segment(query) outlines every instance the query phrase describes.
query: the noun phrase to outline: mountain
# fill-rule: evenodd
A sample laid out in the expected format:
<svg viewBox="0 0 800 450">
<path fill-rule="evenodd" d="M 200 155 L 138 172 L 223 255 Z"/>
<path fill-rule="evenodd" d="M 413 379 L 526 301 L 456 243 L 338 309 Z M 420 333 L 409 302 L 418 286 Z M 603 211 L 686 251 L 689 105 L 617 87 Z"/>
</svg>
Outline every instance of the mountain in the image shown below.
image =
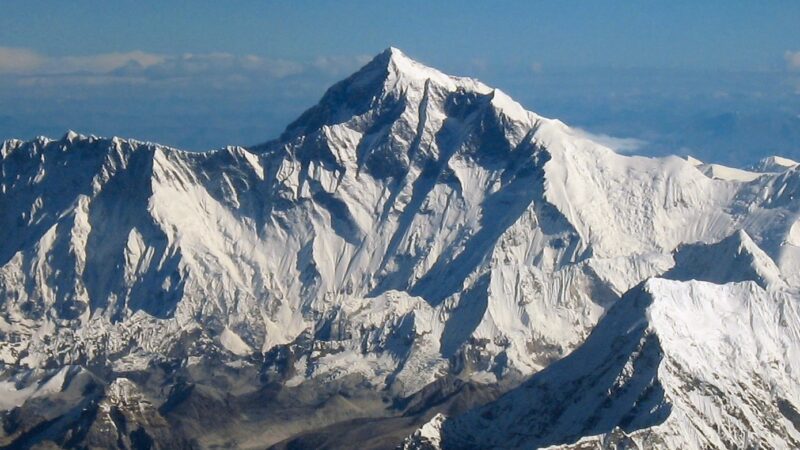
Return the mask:
<svg viewBox="0 0 800 450">
<path fill-rule="evenodd" d="M 661 276 L 665 278 L 687 281 L 694 280 L 708 281 L 717 284 L 725 284 L 750 280 L 755 282 L 763 288 L 767 289 L 771 286 L 782 286 L 783 282 L 780 271 L 770 257 L 756 245 L 745 231 L 740 231 L 716 243 L 711 244 L 697 243 L 682 245 L 674 253 L 675 266 Z"/>
<path fill-rule="evenodd" d="M 761 160 L 749 169 L 756 172 L 773 173 L 779 173 L 796 167 L 799 163 L 790 159 L 778 156 L 772 156 L 761 159 Z"/>
<path fill-rule="evenodd" d="M 563 445 L 615 435 L 651 446 L 647 432 L 677 447 L 738 445 L 740 438 L 715 439 L 706 430 L 733 430 L 766 445 L 795 442 L 800 395 L 797 367 L 775 355 L 791 356 L 799 323 L 795 308 L 800 269 L 800 173 L 793 168 L 748 179 L 710 177 L 701 166 L 677 157 L 651 158 L 619 155 L 557 121 L 531 113 L 503 93 L 475 80 L 448 76 L 390 48 L 331 89 L 277 139 L 251 148 L 230 147 L 198 154 L 133 140 L 67 134 L 59 140 L 6 141 L 0 150 L 0 369 L 4 414 L 0 445 L 203 447 L 347 448 L 357 441 L 365 448 L 408 446 L 522 446 Z M 711 344 L 683 327 L 692 310 L 709 316 L 708 331 L 723 344 L 744 342 L 759 350 L 771 342 L 780 350 L 744 361 L 741 370 L 717 364 L 730 354 L 687 356 Z M 763 415 L 750 417 L 699 406 L 707 396 L 727 405 L 761 401 Z M 566 407 L 580 409 L 557 427 L 552 426 Z M 641 361 L 643 374 L 613 381 Z M 683 377 L 688 373 L 702 390 L 696 396 Z M 506 440 L 535 427 L 548 432 Z M 687 424 L 700 428 L 695 434 L 674 432 Z M 643 397 L 656 411 L 630 404 Z M 749 372 L 770 363 L 761 379 Z M 748 313 L 769 324 L 770 335 Z M 608 416 L 595 406 L 607 402 Z"/>
<path fill-rule="evenodd" d="M 800 443 L 800 425 L 796 409 L 798 348 L 800 307 L 794 295 L 768 293 L 751 282 L 720 285 L 697 281 L 681 282 L 653 279 L 628 292 L 606 315 L 581 347 L 493 402 L 449 421 L 437 416 L 406 443 L 408 448 L 423 440 L 437 448 L 704 448 L 796 448 Z"/>
</svg>

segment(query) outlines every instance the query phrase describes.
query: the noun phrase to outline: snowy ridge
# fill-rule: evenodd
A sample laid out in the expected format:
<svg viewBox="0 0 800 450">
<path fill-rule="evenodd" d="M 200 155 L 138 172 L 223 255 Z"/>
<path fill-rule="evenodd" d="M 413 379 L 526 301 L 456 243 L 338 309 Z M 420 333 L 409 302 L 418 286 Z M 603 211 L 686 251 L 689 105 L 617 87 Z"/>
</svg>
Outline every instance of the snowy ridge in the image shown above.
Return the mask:
<svg viewBox="0 0 800 450">
<path fill-rule="evenodd" d="M 800 392 L 796 360 L 800 338 L 800 307 L 795 293 L 769 293 L 751 282 L 720 285 L 695 281 L 685 282 L 651 279 L 641 289 L 626 296 L 611 309 L 582 347 L 492 403 L 449 420 L 425 425 L 427 433 L 409 436 L 406 446 L 411 449 L 419 442 L 436 442 L 431 448 L 614 448 L 619 445 L 629 448 L 781 448 L 798 446 L 800 435 L 796 413 Z"/>
<path fill-rule="evenodd" d="M 755 172 L 770 173 L 780 173 L 796 167 L 799 163 L 790 159 L 778 156 L 769 156 L 771 157 L 764 158 L 749 169 Z"/>
<path fill-rule="evenodd" d="M 165 367 L 192 372 L 216 361 L 239 372 L 256 371 L 261 382 L 290 389 L 357 381 L 398 401 L 447 376 L 482 385 L 513 386 L 533 376 L 563 389 L 548 373 L 561 373 L 569 357 L 617 338 L 609 325 L 598 328 L 645 284 L 649 296 L 672 295 L 675 305 L 696 294 L 681 287 L 696 286 L 750 305 L 757 300 L 792 302 L 800 285 L 800 172 L 791 169 L 750 178 L 708 176 L 700 162 L 619 155 L 555 120 L 532 114 L 501 92 L 471 78 L 450 77 L 389 48 L 352 76 L 335 85 L 276 140 L 248 149 L 234 146 L 198 154 L 133 140 L 67 134 L 59 140 L 6 141 L 0 153 L 0 385 L 24 406 L 56 367 L 102 367 L 109 386 L 122 377 L 149 397 L 138 374 Z M 619 361 L 644 364 L 651 353 L 669 362 L 673 348 L 664 344 L 672 316 L 659 316 L 658 301 L 637 319 L 649 326 L 625 334 Z M 612 415 L 600 421 L 586 417 L 535 442 L 554 445 L 611 432 L 623 419 Z M 692 400 L 679 400 L 678 378 L 662 364 L 648 366 L 650 378 L 632 378 L 633 390 L 649 387 L 656 375 L 669 399 L 653 403 L 686 412 Z M 664 408 L 659 415 L 634 413 L 624 433 L 682 420 Z M 795 368 L 789 364 L 786 378 L 774 377 L 787 403 L 797 406 Z M 791 431 L 752 429 L 766 444 L 795 438 Z M 604 360 L 578 368 L 601 378 L 619 369 Z M 628 401 L 588 388 L 575 398 L 614 402 Z M 148 413 L 131 420 L 162 428 L 161 415 Z M 715 413 L 702 419 L 710 428 L 732 418 Z M 795 333 L 791 313 L 775 333 Z M 725 386 L 718 388 L 736 399 L 747 393 Z M 659 277 L 719 284 L 650 280 Z M 443 421 L 445 431 L 461 418 Z M 745 382 L 761 382 L 744 373 Z"/>
<path fill-rule="evenodd" d="M 756 282 L 763 288 L 779 288 L 785 286 L 779 269 L 768 255 L 756 245 L 745 231 L 741 230 L 715 244 L 694 243 L 679 247 L 675 253 L 675 266 L 663 275 L 667 278 L 687 281 L 692 279 L 712 282 L 718 284 L 751 280 Z"/>
</svg>

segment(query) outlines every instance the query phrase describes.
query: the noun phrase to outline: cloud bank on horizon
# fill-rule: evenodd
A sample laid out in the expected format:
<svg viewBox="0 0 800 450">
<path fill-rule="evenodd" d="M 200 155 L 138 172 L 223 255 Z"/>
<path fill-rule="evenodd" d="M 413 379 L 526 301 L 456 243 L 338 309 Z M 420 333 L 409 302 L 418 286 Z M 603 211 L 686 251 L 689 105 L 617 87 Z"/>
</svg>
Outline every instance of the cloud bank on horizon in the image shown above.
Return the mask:
<svg viewBox="0 0 800 450">
<path fill-rule="evenodd" d="M 28 138 L 41 134 L 57 136 L 70 128 L 89 133 L 140 138 L 198 151 L 230 144 L 249 145 L 273 138 L 306 108 L 312 105 L 328 86 L 356 70 L 372 57 L 365 55 L 315 57 L 305 61 L 218 52 L 170 54 L 140 50 L 82 55 L 51 56 L 25 48 L 0 47 L 0 100 L 10 106 L 0 117 L 0 138 Z M 743 165 L 773 153 L 800 159 L 800 108 L 796 99 L 800 91 L 800 51 L 785 51 L 783 69 L 757 72 L 611 69 L 589 71 L 549 69 L 540 63 L 494 66 L 485 60 L 467 60 L 454 74 L 477 77 L 508 92 L 529 109 L 564 120 L 586 136 L 621 153 L 662 154 L 691 154 L 704 160 Z"/>
<path fill-rule="evenodd" d="M 109 82 L 138 82 L 177 79 L 207 75 L 232 76 L 245 74 L 270 78 L 281 78 L 316 71 L 333 75 L 342 75 L 368 62 L 370 55 L 361 55 L 346 57 L 319 57 L 307 63 L 282 59 L 275 59 L 251 54 L 239 55 L 221 52 L 196 54 L 186 53 L 175 55 L 152 53 L 139 50 L 78 56 L 47 56 L 29 49 L 0 46 L 0 75 L 16 76 L 20 82 L 40 81 L 46 78 L 57 80 L 63 78 L 79 82 L 93 83 L 102 80 Z"/>
</svg>

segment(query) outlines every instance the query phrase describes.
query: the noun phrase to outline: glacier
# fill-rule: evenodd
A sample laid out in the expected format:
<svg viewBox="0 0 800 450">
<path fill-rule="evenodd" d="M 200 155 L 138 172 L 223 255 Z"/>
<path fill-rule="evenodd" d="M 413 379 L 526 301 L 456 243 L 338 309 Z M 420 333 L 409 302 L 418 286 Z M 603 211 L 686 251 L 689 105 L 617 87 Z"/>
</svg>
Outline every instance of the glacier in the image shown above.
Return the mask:
<svg viewBox="0 0 800 450">
<path fill-rule="evenodd" d="M 265 448 L 347 448 L 349 438 L 368 448 L 613 448 L 699 448 L 794 447 L 800 442 L 800 389 L 798 367 L 800 255 L 800 173 L 795 162 L 774 156 L 745 171 L 678 157 L 651 158 L 618 154 L 561 122 L 529 112 L 503 92 L 473 79 L 449 76 L 390 48 L 331 89 L 277 139 L 248 148 L 234 147 L 195 153 L 130 139 L 86 136 L 70 132 L 60 139 L 7 140 L 0 149 L 0 387 L 3 422 L 0 445 L 27 447 L 49 442 L 63 447 Z M 203 412 L 216 410 L 225 414 L 216 420 Z"/>
</svg>

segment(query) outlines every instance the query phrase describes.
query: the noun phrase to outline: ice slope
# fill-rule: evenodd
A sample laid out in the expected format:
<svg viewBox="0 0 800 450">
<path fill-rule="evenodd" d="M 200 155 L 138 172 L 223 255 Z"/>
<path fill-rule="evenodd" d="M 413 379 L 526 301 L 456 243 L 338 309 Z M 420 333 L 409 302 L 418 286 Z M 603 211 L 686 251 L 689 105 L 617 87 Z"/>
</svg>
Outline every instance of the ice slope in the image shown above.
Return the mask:
<svg viewBox="0 0 800 450">
<path fill-rule="evenodd" d="M 346 80 L 336 84 L 276 140 L 248 149 L 235 146 L 197 154 L 134 140 L 68 134 L 58 140 L 6 141 L 0 149 L 0 348 L 3 378 L 36 373 L 14 389 L 38 385 L 42 368 L 98 364 L 121 376 L 159 364 L 191 365 L 217 358 L 232 367 L 259 367 L 267 381 L 289 386 L 362 376 L 371 388 L 386 388 L 390 396 L 406 396 L 447 374 L 482 383 L 514 383 L 546 368 L 579 346 L 600 319 L 631 287 L 658 275 L 726 281 L 754 280 L 774 291 L 794 290 L 800 280 L 799 173 L 793 169 L 745 180 L 709 178 L 697 164 L 676 157 L 652 158 L 619 155 L 561 123 L 527 111 L 503 93 L 473 79 L 452 77 L 418 63 L 391 47 Z M 691 249 L 725 260 L 717 271 L 696 262 Z"/>
<path fill-rule="evenodd" d="M 793 448 L 800 445 L 800 425 L 797 410 L 800 399 L 800 358 L 800 305 L 796 293 L 768 292 L 751 282 L 720 285 L 695 281 L 684 282 L 652 279 L 623 297 L 607 314 L 580 348 L 492 403 L 451 419 L 435 418 L 406 440 L 406 448 L 473 448 L 755 448 Z"/>
</svg>

